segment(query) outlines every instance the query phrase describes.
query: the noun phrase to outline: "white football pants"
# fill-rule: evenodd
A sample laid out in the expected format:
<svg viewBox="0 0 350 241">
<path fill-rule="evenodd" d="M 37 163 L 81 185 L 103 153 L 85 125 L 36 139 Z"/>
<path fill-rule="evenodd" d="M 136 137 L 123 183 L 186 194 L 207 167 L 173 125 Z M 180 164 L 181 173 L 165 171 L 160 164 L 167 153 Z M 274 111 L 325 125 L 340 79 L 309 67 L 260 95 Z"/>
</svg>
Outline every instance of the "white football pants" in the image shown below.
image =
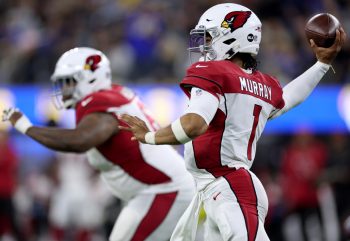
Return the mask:
<svg viewBox="0 0 350 241">
<path fill-rule="evenodd" d="M 193 191 L 192 187 L 187 189 L 175 192 L 156 194 L 142 194 L 138 195 L 126 203 L 121 212 L 114 226 L 111 234 L 109 240 L 114 241 L 166 241 L 170 239 L 171 234 L 177 222 L 189 204 L 193 196 Z"/>
<path fill-rule="evenodd" d="M 203 206 L 207 215 L 205 223 L 205 241 L 268 241 L 269 239 L 264 228 L 264 223 L 268 208 L 268 201 L 266 193 L 259 179 L 251 171 L 241 168 L 215 181 L 219 182 L 203 194 Z"/>
</svg>

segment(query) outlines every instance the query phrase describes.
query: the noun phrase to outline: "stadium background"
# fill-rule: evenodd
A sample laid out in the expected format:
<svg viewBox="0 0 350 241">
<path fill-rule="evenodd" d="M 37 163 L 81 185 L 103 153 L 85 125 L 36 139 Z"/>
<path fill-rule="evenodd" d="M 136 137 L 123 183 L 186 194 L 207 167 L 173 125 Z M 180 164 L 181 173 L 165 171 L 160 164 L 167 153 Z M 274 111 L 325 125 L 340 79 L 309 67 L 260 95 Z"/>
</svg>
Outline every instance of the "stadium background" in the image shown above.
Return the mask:
<svg viewBox="0 0 350 241">
<path fill-rule="evenodd" d="M 223 1 L 147 0 L 59 0 L 2 0 L 0 4 L 0 110 L 9 105 L 19 106 L 36 124 L 69 127 L 74 126 L 74 114 L 68 111 L 57 112 L 51 103 L 50 90 L 50 77 L 57 59 L 66 50 L 78 46 L 90 46 L 101 50 L 110 58 L 115 83 L 124 84 L 134 89 L 148 105 L 160 123 L 164 126 L 181 114 L 186 105 L 185 97 L 176 85 L 182 78 L 188 65 L 187 44 L 188 33 L 195 25 L 202 12 L 209 7 Z M 304 224 L 308 240 L 321 240 L 321 236 L 328 241 L 348 240 L 350 235 L 350 141 L 349 137 L 350 119 L 350 45 L 348 40 L 343 50 L 333 64 L 336 74 L 329 71 L 317 89 L 305 103 L 280 118 L 269 122 L 259 144 L 253 169 L 263 182 L 269 196 L 270 206 L 266 227 L 272 241 L 304 240 L 300 237 L 300 227 Z M 51 240 L 52 209 L 60 200 L 59 195 L 69 197 L 72 192 L 78 195 L 70 199 L 75 201 L 69 208 L 71 213 L 88 201 L 96 210 L 92 215 L 94 221 L 87 223 L 81 220 L 71 220 L 68 224 L 67 240 L 73 240 L 74 231 L 84 228 L 94 230 L 93 240 L 104 240 L 118 212 L 119 202 L 108 194 L 95 173 L 85 162 L 84 156 L 57 154 L 48 150 L 1 124 L 0 139 L 0 202 L 7 199 L 14 200 L 14 210 L 8 210 L 13 217 L 16 225 L 11 228 L 10 219 L 0 215 L 0 240 L 15 240 L 22 236 L 23 240 Z M 315 59 L 305 40 L 303 27 L 308 17 L 319 12 L 330 12 L 339 18 L 345 30 L 350 34 L 350 2 L 346 0 L 264 0 L 234 1 L 244 4 L 255 12 L 263 22 L 262 42 L 259 57 L 259 69 L 279 78 L 283 86 L 311 65 Z M 317 221 L 320 215 L 323 225 Z M 0 205 L 0 209 L 6 209 L 5 205 Z"/>
</svg>

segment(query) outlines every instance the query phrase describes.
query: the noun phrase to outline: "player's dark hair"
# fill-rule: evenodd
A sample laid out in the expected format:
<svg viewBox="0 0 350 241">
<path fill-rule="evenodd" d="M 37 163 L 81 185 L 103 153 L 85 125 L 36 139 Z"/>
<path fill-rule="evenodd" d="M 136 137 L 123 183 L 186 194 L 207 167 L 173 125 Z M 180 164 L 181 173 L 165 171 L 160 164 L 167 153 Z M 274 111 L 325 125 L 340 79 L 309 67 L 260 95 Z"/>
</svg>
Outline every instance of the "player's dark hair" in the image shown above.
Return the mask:
<svg viewBox="0 0 350 241">
<path fill-rule="evenodd" d="M 243 61 L 243 68 L 246 69 L 251 69 L 252 71 L 256 71 L 257 69 L 258 62 L 257 62 L 256 58 L 251 55 L 252 54 L 246 53 L 238 53 L 233 56 L 240 59 Z"/>
</svg>

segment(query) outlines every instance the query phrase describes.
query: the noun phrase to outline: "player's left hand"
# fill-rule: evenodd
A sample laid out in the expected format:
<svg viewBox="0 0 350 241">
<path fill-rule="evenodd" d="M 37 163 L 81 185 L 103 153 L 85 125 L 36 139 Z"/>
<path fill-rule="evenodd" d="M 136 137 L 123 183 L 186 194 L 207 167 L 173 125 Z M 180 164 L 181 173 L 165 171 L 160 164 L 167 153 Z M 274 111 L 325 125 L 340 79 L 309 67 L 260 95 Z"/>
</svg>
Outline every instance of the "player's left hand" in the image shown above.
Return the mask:
<svg viewBox="0 0 350 241">
<path fill-rule="evenodd" d="M 13 126 L 15 126 L 16 122 L 24 115 L 16 108 L 11 107 L 4 110 L 3 111 L 2 116 L 2 120 L 3 122 L 8 121 L 10 121 Z"/>
<path fill-rule="evenodd" d="M 143 143 L 147 143 L 145 141 L 145 134 L 150 131 L 145 122 L 139 118 L 135 116 L 132 116 L 127 114 L 123 114 L 119 116 L 120 120 L 121 120 L 126 123 L 129 127 L 122 126 L 118 126 L 120 130 L 124 130 L 132 132 L 134 136 L 130 139 L 133 140 L 137 140 Z"/>
</svg>

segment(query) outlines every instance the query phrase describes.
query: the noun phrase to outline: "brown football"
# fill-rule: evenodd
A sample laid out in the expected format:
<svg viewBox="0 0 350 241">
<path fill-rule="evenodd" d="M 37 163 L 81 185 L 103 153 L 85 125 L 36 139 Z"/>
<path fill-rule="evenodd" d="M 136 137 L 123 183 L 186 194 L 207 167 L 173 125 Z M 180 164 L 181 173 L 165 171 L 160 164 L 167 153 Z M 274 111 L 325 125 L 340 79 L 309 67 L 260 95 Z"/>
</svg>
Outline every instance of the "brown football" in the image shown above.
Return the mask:
<svg viewBox="0 0 350 241">
<path fill-rule="evenodd" d="M 340 27 L 340 23 L 337 18 L 332 15 L 328 13 L 321 13 L 315 15 L 309 19 L 305 26 L 305 32 L 308 42 L 312 38 L 317 46 L 322 47 L 328 48 L 329 47 L 333 44 L 336 37 L 336 30 Z"/>
</svg>

